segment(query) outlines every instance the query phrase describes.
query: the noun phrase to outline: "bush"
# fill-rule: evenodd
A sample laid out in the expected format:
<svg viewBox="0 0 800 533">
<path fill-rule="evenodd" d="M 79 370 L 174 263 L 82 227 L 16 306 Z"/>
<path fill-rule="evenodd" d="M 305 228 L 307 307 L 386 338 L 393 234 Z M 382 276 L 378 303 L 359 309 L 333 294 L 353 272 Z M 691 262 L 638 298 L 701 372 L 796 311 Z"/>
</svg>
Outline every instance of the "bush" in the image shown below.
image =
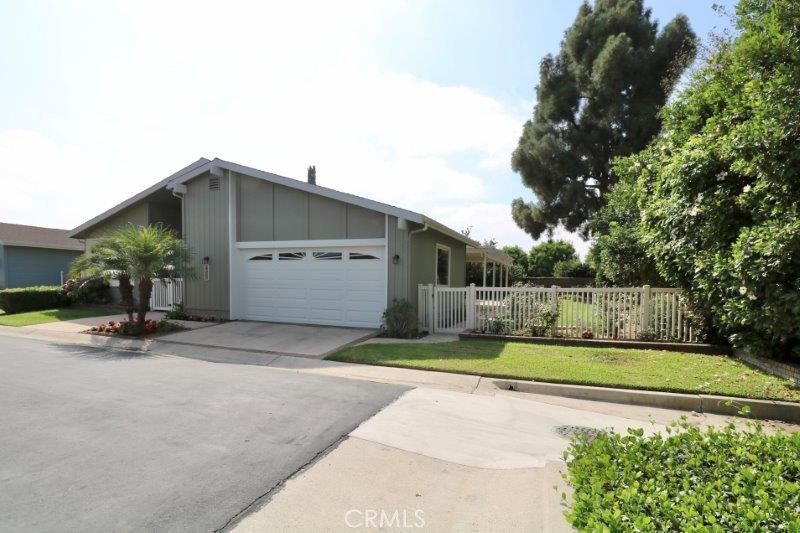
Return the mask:
<svg viewBox="0 0 800 533">
<path fill-rule="evenodd" d="M 641 195 L 641 188 L 635 180 L 626 176 L 613 186 L 604 196 L 606 203 L 593 217 L 588 224 L 596 241 L 588 253 L 587 261 L 593 265 L 597 282 L 605 285 L 626 286 L 639 286 L 647 284 L 663 287 L 665 283 L 659 274 L 655 263 L 649 255 L 636 230 L 641 220 L 641 212 L 638 205 Z"/>
<path fill-rule="evenodd" d="M 575 259 L 560 261 L 555 264 L 553 271 L 553 275 L 556 277 L 574 277 L 595 278 L 596 272 L 594 268 L 586 263 L 583 263 Z"/>
<path fill-rule="evenodd" d="M 31 287 L 15 288 L 0 290 L 0 309 L 9 314 L 68 306 L 70 302 L 61 286 L 35 286 Z"/>
<path fill-rule="evenodd" d="M 638 229 L 643 244 L 668 282 L 684 289 L 698 315 L 712 319 L 709 324 L 724 333 L 733 343 L 756 353 L 778 357 L 800 356 L 800 153 L 800 26 L 800 3 L 795 0 L 743 0 L 737 10 L 738 37 L 721 47 L 704 68 L 699 70 L 682 94 L 664 109 L 664 133 L 644 152 L 619 161 L 614 169 L 626 179 L 636 179 L 640 188 L 641 222 Z"/>
<path fill-rule="evenodd" d="M 69 279 L 63 286 L 66 296 L 71 302 L 85 304 L 107 304 L 110 300 L 108 292 L 109 286 L 109 282 L 103 278 L 95 277 L 84 279 Z"/>
<path fill-rule="evenodd" d="M 492 317 L 493 309 L 484 308 L 481 322 L 481 332 L 496 335 L 511 333 L 520 336 L 543 336 L 551 334 L 559 313 L 558 308 L 554 309 L 551 303 L 539 301 L 536 296 L 523 293 L 511 293 L 504 301 L 504 307 L 509 316 L 525 316 L 526 320 L 521 329 L 512 329 L 514 325 L 513 320 L 504 314 Z"/>
<path fill-rule="evenodd" d="M 510 330 L 510 324 L 509 320 L 503 317 L 489 317 L 482 321 L 482 332 L 485 333 L 495 335 L 501 335 L 508 334 Z"/>
<path fill-rule="evenodd" d="M 566 478 L 574 488 L 573 503 L 566 517 L 576 529 L 583 531 L 800 531 L 800 432 L 765 434 L 759 424 L 749 423 L 747 429 L 739 430 L 731 423 L 721 429 L 709 428 L 703 431 L 686 423 L 685 419 L 669 427 L 666 435 L 658 434 L 645 437 L 641 429 L 630 429 L 627 434 L 601 433 L 593 439 L 578 437 L 564 454 L 568 469 Z"/>
<path fill-rule="evenodd" d="M 405 299 L 394 299 L 389 307 L 384 312 L 382 316 L 382 323 L 381 328 L 384 336 L 396 338 L 415 338 L 418 334 L 418 320 L 416 311 L 413 305 Z"/>
<path fill-rule="evenodd" d="M 188 316 L 185 311 L 185 306 L 181 303 L 175 303 L 165 314 L 165 319 L 182 320 L 187 320 Z"/>
</svg>

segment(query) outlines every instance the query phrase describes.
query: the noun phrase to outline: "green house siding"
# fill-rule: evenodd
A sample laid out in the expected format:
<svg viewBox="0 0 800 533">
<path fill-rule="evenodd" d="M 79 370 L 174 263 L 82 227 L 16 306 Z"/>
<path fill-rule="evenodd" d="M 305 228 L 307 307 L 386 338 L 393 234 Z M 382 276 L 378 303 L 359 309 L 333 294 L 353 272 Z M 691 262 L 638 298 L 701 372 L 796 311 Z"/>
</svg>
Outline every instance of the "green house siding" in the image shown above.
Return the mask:
<svg viewBox="0 0 800 533">
<path fill-rule="evenodd" d="M 384 238 L 385 215 L 381 213 L 314 194 L 246 176 L 239 176 L 237 199 L 238 241 L 269 241 Z"/>
<path fill-rule="evenodd" d="M 445 245 L 451 249 L 450 266 L 450 287 L 465 287 L 466 271 L 466 244 L 460 241 L 432 229 L 412 234 L 410 238 L 411 259 L 410 282 L 408 300 L 417 305 L 417 285 L 422 284 L 435 284 L 436 258 L 436 248 L 437 244 Z"/>
<path fill-rule="evenodd" d="M 6 288 L 5 259 L 5 253 L 4 246 L 0 245 L 0 289 Z"/>
<path fill-rule="evenodd" d="M 387 245 L 388 253 L 388 304 L 394 299 L 409 299 L 412 291 L 416 296 L 416 290 L 410 291 L 410 274 L 411 268 L 409 231 L 398 228 L 398 217 L 388 216 L 388 223 Z"/>
<path fill-rule="evenodd" d="M 61 273 L 64 273 L 65 279 L 70 263 L 82 252 L 70 250 L 63 250 L 32 247 L 10 246 L 3 246 L 2 258 L 0 268 L 4 272 L 0 279 L 3 288 L 22 287 L 40 285 L 57 285 L 61 283 Z"/>
<path fill-rule="evenodd" d="M 196 276 L 184 280 L 184 303 L 188 312 L 229 318 L 230 308 L 229 271 L 229 179 L 227 175 L 220 178 L 213 178 L 208 174 L 204 174 L 188 182 L 184 200 L 183 227 L 184 231 L 183 236 L 190 253 L 190 266 Z M 205 279 L 203 273 L 203 262 L 208 257 L 209 277 Z"/>
</svg>

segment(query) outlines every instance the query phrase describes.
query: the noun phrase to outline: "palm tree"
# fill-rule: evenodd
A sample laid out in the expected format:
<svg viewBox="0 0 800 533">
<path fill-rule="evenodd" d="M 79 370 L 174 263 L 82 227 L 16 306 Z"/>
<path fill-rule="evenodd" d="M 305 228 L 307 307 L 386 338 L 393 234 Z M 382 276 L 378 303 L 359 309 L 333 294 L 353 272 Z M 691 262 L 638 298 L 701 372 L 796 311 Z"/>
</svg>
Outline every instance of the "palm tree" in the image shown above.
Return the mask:
<svg viewBox="0 0 800 533">
<path fill-rule="evenodd" d="M 78 267 L 82 264 L 120 280 L 121 293 L 124 279 L 126 293 L 130 287 L 129 298 L 123 292 L 122 297 L 129 310 L 129 318 L 133 320 L 133 311 L 136 311 L 137 332 L 141 333 L 145 325 L 154 279 L 173 279 L 188 276 L 188 251 L 183 241 L 169 229 L 160 224 L 145 226 L 128 225 L 113 231 L 94 245 L 88 256 L 83 256 L 76 261 Z M 132 280 L 135 280 L 138 290 L 138 303 L 135 307 L 132 301 L 133 289 Z"/>
<path fill-rule="evenodd" d="M 182 240 L 171 230 L 160 224 L 145 227 L 129 225 L 114 231 L 109 237 L 117 242 L 121 253 L 121 258 L 131 279 L 136 281 L 138 289 L 137 326 L 140 333 L 144 326 L 151 296 L 154 279 L 173 279 L 188 276 L 188 251 Z"/>
<path fill-rule="evenodd" d="M 69 277 L 79 281 L 79 289 L 95 279 L 117 279 L 119 283 L 119 288 L 122 302 L 129 321 L 133 321 L 134 306 L 133 289 L 130 275 L 126 269 L 124 257 L 124 251 L 119 240 L 106 236 L 93 244 L 90 251 L 78 257 L 70 264 Z"/>
</svg>

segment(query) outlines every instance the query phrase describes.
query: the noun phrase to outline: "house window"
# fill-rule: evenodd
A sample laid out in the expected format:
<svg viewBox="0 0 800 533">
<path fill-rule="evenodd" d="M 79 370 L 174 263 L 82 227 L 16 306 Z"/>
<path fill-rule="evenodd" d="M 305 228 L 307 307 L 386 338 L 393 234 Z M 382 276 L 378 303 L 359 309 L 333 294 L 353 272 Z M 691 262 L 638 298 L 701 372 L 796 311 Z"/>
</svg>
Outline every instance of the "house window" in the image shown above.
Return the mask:
<svg viewBox="0 0 800 533">
<path fill-rule="evenodd" d="M 448 286 L 450 283 L 450 273 L 451 251 L 449 247 L 437 244 L 436 249 L 436 284 Z"/>
<path fill-rule="evenodd" d="M 272 255 L 273 254 L 269 253 L 268 254 L 264 254 L 256 256 L 250 258 L 250 261 L 255 261 L 272 260 Z"/>
<path fill-rule="evenodd" d="M 352 260 L 375 260 L 379 258 L 375 256 L 368 254 L 353 252 L 352 251 L 349 255 L 349 259 Z"/>
<path fill-rule="evenodd" d="M 314 259 L 321 260 L 342 260 L 342 252 L 326 252 L 320 251 L 318 252 L 313 252 Z"/>
<path fill-rule="evenodd" d="M 278 261 L 291 260 L 303 260 L 306 256 L 306 252 L 283 252 L 278 254 Z"/>
</svg>

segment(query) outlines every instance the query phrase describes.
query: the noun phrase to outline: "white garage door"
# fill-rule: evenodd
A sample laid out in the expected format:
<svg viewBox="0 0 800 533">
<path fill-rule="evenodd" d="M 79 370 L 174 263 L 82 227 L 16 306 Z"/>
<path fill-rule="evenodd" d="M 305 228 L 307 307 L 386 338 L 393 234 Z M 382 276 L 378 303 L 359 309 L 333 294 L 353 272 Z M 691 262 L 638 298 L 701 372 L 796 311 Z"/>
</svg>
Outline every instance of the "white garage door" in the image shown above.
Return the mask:
<svg viewBox="0 0 800 533">
<path fill-rule="evenodd" d="M 386 304 L 386 267 L 385 248 L 374 247 L 302 248 L 278 249 L 250 249 L 237 251 L 239 279 L 234 282 L 239 289 L 235 316 L 243 319 L 282 322 L 367 327 L 377 327 Z"/>
</svg>

